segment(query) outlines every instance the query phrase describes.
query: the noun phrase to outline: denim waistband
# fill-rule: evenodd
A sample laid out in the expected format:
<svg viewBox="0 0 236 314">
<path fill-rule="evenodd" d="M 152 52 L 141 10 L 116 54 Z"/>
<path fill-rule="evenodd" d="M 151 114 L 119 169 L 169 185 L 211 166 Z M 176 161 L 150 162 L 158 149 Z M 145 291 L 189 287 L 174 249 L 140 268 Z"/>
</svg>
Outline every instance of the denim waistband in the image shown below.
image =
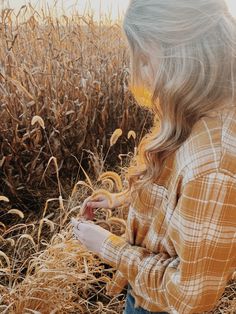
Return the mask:
<svg viewBox="0 0 236 314">
<path fill-rule="evenodd" d="M 141 307 L 142 312 L 139 313 L 148 314 L 146 313 L 155 314 L 170 314 L 167 312 L 154 312 L 148 311 L 142 308 Z M 128 282 L 127 288 L 127 292 L 129 292 L 132 288 L 132 287 Z"/>
</svg>

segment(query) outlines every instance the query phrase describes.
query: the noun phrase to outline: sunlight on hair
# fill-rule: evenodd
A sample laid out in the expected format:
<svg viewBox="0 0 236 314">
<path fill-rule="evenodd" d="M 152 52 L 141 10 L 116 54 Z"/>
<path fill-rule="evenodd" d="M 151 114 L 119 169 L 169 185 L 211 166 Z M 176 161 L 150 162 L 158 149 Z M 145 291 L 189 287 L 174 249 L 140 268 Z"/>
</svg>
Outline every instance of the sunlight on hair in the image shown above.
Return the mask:
<svg viewBox="0 0 236 314">
<path fill-rule="evenodd" d="M 130 87 L 130 90 L 135 98 L 139 105 L 150 109 L 152 106 L 152 95 L 147 88 L 139 86 L 133 86 L 135 87 Z"/>
<path fill-rule="evenodd" d="M 226 0 L 227 3 L 229 7 L 230 11 L 235 18 L 236 16 L 236 1 L 234 0 Z"/>
</svg>

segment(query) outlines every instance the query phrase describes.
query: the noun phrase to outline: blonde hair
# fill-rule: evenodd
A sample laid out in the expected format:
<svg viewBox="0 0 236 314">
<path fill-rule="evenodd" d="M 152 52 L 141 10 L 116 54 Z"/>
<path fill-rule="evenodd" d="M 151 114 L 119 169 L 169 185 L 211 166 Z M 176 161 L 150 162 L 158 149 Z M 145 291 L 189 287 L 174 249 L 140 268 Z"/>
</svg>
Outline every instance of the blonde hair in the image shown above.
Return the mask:
<svg viewBox="0 0 236 314">
<path fill-rule="evenodd" d="M 236 84 L 235 80 L 236 72 L 236 21 L 230 13 L 225 0 L 131 0 L 124 19 L 123 28 L 129 44 L 131 55 L 131 88 L 145 86 L 149 89 L 151 97 L 151 109 L 155 115 L 155 122 L 149 133 L 143 138 L 138 147 L 136 156 L 132 160 L 127 170 L 126 178 L 129 184 L 129 190 L 134 185 L 136 191 L 146 184 L 157 180 L 168 156 L 175 152 L 189 136 L 194 125 L 198 120 L 215 110 L 219 110 L 225 103 L 235 106 L 236 102 L 235 92 Z M 158 58 L 158 66 L 155 70 L 153 79 L 153 86 L 148 85 L 143 79 L 141 64 L 144 56 L 148 56 L 152 50 L 150 62 Z"/>
</svg>

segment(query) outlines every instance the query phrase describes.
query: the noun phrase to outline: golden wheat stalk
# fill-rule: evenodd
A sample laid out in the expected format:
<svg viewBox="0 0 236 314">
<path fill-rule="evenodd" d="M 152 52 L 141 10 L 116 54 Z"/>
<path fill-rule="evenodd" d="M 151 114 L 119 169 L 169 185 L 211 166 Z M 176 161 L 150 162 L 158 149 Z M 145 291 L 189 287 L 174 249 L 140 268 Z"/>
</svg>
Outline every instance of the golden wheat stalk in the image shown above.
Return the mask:
<svg viewBox="0 0 236 314">
<path fill-rule="evenodd" d="M 102 181 L 106 179 L 112 179 L 116 185 L 118 191 L 122 190 L 123 186 L 122 185 L 122 181 L 120 177 L 116 172 L 112 171 L 108 171 L 103 173 L 98 177 L 99 178 L 97 179 Z"/>
<path fill-rule="evenodd" d="M 111 147 L 116 144 L 117 140 L 119 139 L 123 132 L 121 132 L 123 131 L 119 128 L 115 130 L 112 135 L 110 139 L 110 147 Z"/>
<path fill-rule="evenodd" d="M 31 125 L 33 125 L 37 123 L 44 129 L 45 129 L 45 125 L 44 120 L 39 116 L 37 115 L 33 117 L 31 121 Z"/>
<path fill-rule="evenodd" d="M 100 196 L 106 196 L 108 200 L 108 206 L 111 207 L 113 206 L 113 201 L 111 193 L 104 189 L 97 189 L 99 190 L 95 190 L 92 194 L 91 197 L 91 201 L 96 200 L 97 197 Z"/>
<path fill-rule="evenodd" d="M 9 199 L 6 197 L 2 195 L 0 195 L 0 201 L 9 202 Z"/>
<path fill-rule="evenodd" d="M 6 213 L 11 214 L 15 214 L 19 216 L 19 217 L 23 219 L 24 217 L 24 213 L 21 211 L 17 209 L 11 209 Z"/>
<path fill-rule="evenodd" d="M 131 130 L 128 132 L 128 136 L 127 136 L 129 140 L 131 137 L 135 140 L 136 139 L 136 135 L 135 131 Z"/>
</svg>

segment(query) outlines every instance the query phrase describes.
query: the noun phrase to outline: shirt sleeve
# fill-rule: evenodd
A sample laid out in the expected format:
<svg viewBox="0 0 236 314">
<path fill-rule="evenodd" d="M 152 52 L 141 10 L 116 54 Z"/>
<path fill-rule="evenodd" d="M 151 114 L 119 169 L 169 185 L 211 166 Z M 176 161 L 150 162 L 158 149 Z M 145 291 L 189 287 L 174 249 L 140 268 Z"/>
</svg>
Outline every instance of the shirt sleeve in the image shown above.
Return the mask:
<svg viewBox="0 0 236 314">
<path fill-rule="evenodd" d="M 176 250 L 176 257 L 171 257 L 166 253 L 155 254 L 143 247 L 135 246 L 128 243 L 121 237 L 111 234 L 103 243 L 101 255 L 105 262 L 122 272 L 134 289 L 136 294 L 161 307 L 171 309 L 173 313 L 200 313 L 213 309 L 223 293 L 228 281 L 231 277 L 236 267 L 236 177 L 219 172 L 212 173 L 203 175 L 187 183 L 182 187 L 182 191 L 166 231 Z"/>
</svg>

